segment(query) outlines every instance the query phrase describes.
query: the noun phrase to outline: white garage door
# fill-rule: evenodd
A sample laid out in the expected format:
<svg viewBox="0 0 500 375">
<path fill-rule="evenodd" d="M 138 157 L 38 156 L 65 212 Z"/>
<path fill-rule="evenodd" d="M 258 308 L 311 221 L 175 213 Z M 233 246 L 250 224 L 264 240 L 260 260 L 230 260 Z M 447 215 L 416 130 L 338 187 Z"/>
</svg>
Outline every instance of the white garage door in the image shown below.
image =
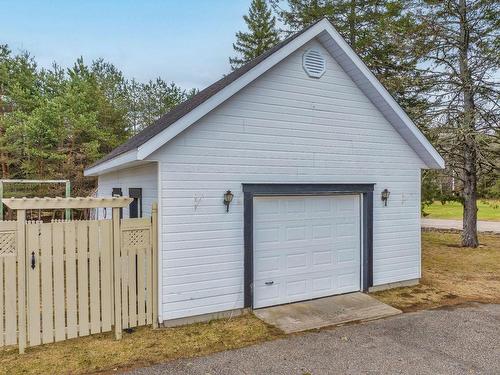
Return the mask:
<svg viewBox="0 0 500 375">
<path fill-rule="evenodd" d="M 328 196 L 260 197 L 254 200 L 254 308 L 262 307 L 356 291 L 360 291 L 360 195 L 332 195 Z"/>
</svg>

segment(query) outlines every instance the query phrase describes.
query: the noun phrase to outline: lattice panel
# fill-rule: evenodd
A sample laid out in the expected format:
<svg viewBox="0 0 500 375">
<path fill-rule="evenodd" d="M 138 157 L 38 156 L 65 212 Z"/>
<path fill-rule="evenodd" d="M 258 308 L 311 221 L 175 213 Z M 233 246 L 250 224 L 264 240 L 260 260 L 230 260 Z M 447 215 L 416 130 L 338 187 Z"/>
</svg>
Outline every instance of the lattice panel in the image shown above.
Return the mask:
<svg viewBox="0 0 500 375">
<path fill-rule="evenodd" d="M 136 248 L 136 249 L 149 247 L 149 229 L 133 229 L 131 230 L 127 230 L 123 231 L 123 246 L 127 248 Z"/>
<path fill-rule="evenodd" d="M 9 256 L 15 256 L 16 254 L 16 232 L 0 232 L 0 257 Z"/>
</svg>

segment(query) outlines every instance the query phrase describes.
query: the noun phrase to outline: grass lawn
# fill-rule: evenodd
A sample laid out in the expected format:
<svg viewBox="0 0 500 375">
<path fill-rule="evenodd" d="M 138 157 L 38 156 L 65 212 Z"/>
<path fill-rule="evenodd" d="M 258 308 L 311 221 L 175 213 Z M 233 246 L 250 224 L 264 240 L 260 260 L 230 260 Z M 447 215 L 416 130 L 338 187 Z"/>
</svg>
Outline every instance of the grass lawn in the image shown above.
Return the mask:
<svg viewBox="0 0 500 375">
<path fill-rule="evenodd" d="M 47 373 L 74 374 L 101 372 L 112 373 L 118 369 L 148 365 L 184 357 L 199 356 L 225 350 L 238 348 L 282 337 L 281 331 L 265 324 L 250 314 L 237 317 L 179 327 L 154 330 L 147 327 L 140 328 L 131 334 L 124 333 L 122 341 L 115 341 L 111 333 L 91 336 L 27 349 L 26 354 L 19 355 L 15 346 L 0 350 L 0 374 L 43 374 Z M 500 303 L 500 236 L 490 235 L 480 235 L 482 246 L 477 249 L 459 248 L 459 235 L 453 233 L 423 232 L 423 276 L 421 285 L 374 293 L 373 295 L 383 301 L 405 311 L 473 301 Z"/>
<path fill-rule="evenodd" d="M 444 205 L 437 201 L 430 206 L 426 206 L 424 210 L 427 215 L 426 218 L 439 219 L 462 219 L 463 215 L 463 208 L 461 203 L 457 202 L 448 202 Z M 477 200 L 478 210 L 478 220 L 491 221 L 500 221 L 500 200 Z"/>
<path fill-rule="evenodd" d="M 422 277 L 420 285 L 394 289 L 371 294 L 384 302 L 405 311 L 455 304 L 472 301 L 490 303 L 500 303 L 500 235 L 479 235 L 481 246 L 476 249 L 459 247 L 460 235 L 455 233 L 433 232 L 422 232 Z"/>
</svg>

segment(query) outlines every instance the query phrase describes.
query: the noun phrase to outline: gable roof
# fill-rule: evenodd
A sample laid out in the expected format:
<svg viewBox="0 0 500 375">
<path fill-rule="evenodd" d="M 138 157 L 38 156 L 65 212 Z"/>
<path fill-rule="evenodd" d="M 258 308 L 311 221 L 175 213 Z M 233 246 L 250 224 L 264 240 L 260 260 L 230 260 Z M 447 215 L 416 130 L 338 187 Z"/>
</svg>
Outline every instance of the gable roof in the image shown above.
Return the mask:
<svg viewBox="0 0 500 375">
<path fill-rule="evenodd" d="M 89 169 L 94 167 L 140 146 L 182 117 L 243 75 L 269 56 L 286 45 L 320 21 L 317 21 L 301 31 L 289 37 L 261 55 L 245 64 L 199 92 L 183 102 L 176 106 L 149 126 L 136 135 L 132 137 L 124 143 L 113 150 L 108 154 L 93 164 Z"/>
<path fill-rule="evenodd" d="M 289 37 L 274 47 L 201 91 L 177 106 L 161 117 L 154 123 L 112 151 L 104 157 L 85 170 L 85 176 L 98 175 L 119 168 L 139 162 L 216 107 L 313 38 L 317 38 L 332 55 L 351 78 L 370 99 L 426 164 L 430 168 L 444 168 L 444 162 L 442 158 L 407 115 L 335 29 L 328 20 L 324 18 L 310 25 L 301 31 Z"/>
</svg>

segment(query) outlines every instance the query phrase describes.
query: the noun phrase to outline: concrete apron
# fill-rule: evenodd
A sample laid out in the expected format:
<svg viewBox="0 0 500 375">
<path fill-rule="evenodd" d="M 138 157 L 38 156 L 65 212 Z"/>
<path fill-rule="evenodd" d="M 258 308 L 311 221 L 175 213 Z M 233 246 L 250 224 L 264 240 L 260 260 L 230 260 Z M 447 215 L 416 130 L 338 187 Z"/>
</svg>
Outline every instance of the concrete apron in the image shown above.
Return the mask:
<svg viewBox="0 0 500 375">
<path fill-rule="evenodd" d="M 367 321 L 386 317 L 399 314 L 401 311 L 381 302 L 374 298 L 364 293 L 357 292 L 348 294 L 340 295 L 284 305 L 276 306 L 254 310 L 254 314 L 260 319 L 269 324 L 277 327 L 286 333 L 290 333 L 304 331 L 328 326 L 337 325 L 353 322 Z"/>
</svg>

